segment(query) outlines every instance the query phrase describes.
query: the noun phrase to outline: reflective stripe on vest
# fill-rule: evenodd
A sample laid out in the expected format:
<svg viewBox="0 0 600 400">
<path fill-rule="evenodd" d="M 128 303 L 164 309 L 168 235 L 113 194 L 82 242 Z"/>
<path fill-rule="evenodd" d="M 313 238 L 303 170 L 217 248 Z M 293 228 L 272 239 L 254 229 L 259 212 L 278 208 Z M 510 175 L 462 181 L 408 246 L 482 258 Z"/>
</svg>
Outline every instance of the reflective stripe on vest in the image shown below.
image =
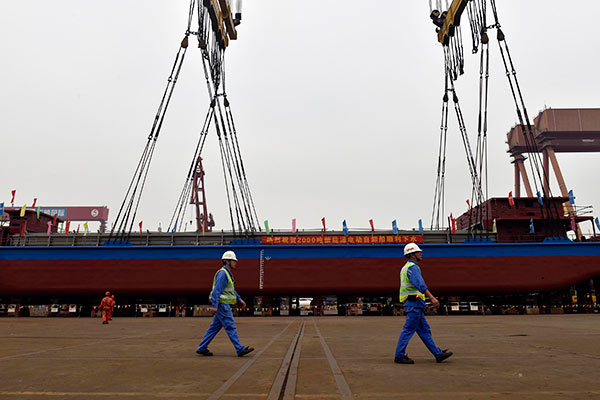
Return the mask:
<svg viewBox="0 0 600 400">
<path fill-rule="evenodd" d="M 214 289 L 216 283 L 216 279 L 217 275 L 220 271 L 224 271 L 227 277 L 227 284 L 219 298 L 219 303 L 224 304 L 237 304 L 237 297 L 235 292 L 234 283 L 232 278 L 228 271 L 223 266 L 215 275 L 213 279 L 213 286 L 210 294 L 208 299 L 212 299 L 212 292 Z"/>
<path fill-rule="evenodd" d="M 418 290 L 410 281 L 408 275 L 408 270 L 412 265 L 417 266 L 413 261 L 409 260 L 404 266 L 401 271 L 400 276 L 400 281 L 401 281 L 399 294 L 399 298 L 400 302 L 405 302 L 409 295 L 414 295 L 421 300 L 425 300 L 425 295 Z"/>
</svg>

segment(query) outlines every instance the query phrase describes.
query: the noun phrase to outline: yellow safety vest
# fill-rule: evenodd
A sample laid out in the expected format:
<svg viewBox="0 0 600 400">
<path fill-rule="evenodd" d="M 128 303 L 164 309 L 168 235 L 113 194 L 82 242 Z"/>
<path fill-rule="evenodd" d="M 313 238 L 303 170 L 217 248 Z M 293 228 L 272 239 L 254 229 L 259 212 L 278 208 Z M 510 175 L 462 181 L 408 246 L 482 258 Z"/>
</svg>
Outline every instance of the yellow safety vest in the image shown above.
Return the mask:
<svg viewBox="0 0 600 400">
<path fill-rule="evenodd" d="M 425 300 L 425 295 L 418 290 L 410 281 L 408 275 L 408 269 L 413 265 L 418 267 L 419 266 L 410 259 L 404 266 L 401 271 L 400 276 L 400 285 L 399 298 L 400 302 L 405 302 L 409 295 L 414 295 L 420 299 Z"/>
<path fill-rule="evenodd" d="M 224 304 L 237 304 L 237 297 L 235 292 L 234 283 L 232 278 L 228 271 L 223 266 L 215 275 L 213 279 L 213 284 L 211 292 L 209 295 L 209 299 L 213 298 L 212 297 L 212 292 L 214 289 L 216 282 L 216 276 L 220 271 L 224 271 L 227 277 L 228 282 L 226 286 L 221 294 L 219 299 L 219 303 Z"/>
</svg>

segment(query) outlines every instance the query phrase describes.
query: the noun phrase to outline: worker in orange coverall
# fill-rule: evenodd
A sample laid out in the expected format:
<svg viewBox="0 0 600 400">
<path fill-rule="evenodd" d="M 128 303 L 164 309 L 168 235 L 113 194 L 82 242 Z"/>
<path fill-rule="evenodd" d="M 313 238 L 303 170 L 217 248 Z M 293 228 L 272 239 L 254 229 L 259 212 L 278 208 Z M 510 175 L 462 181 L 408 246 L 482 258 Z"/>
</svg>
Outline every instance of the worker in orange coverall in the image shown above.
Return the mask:
<svg viewBox="0 0 600 400">
<path fill-rule="evenodd" d="M 99 307 L 102 312 L 102 324 L 108 324 L 110 312 L 111 312 L 112 306 L 114 304 L 109 291 L 105 292 L 105 296 L 102 300 Z"/>
<path fill-rule="evenodd" d="M 108 320 L 111 321 L 112 321 L 113 311 L 114 313 L 114 308 L 116 303 L 115 302 L 115 296 L 113 295 L 111 295 L 111 307 L 109 313 Z"/>
</svg>

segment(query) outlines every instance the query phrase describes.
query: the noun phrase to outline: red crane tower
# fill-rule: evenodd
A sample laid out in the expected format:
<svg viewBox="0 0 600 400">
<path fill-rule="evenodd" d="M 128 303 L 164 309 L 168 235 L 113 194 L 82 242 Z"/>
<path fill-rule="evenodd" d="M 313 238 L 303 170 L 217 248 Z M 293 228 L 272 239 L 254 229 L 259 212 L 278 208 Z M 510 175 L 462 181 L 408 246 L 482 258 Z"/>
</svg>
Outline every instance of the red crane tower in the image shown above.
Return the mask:
<svg viewBox="0 0 600 400">
<path fill-rule="evenodd" d="M 197 232 L 205 232 L 203 231 L 211 232 L 215 224 L 212 214 L 208 212 L 206 201 L 204 186 L 204 177 L 205 173 L 202 164 L 202 158 L 198 156 L 195 169 L 194 171 L 193 182 L 190 204 L 195 205 L 197 226 Z"/>
</svg>

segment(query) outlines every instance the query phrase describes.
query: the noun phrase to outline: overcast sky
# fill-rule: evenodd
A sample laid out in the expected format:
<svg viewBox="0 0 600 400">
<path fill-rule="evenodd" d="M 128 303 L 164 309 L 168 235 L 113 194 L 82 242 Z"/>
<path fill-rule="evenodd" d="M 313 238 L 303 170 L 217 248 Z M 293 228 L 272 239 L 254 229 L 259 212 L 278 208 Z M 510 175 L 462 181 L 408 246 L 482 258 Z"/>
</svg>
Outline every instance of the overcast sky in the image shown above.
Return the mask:
<svg viewBox="0 0 600 400">
<path fill-rule="evenodd" d="M 443 77 L 443 59 L 429 15 L 428 1 L 383 0 L 371 1 L 244 0 L 239 36 L 226 51 L 227 86 L 251 189 L 260 221 L 268 219 L 272 228 L 289 229 L 293 217 L 300 228 L 318 228 L 324 216 L 329 228 L 340 229 L 343 218 L 351 228 L 367 228 L 372 217 L 377 228 L 390 228 L 394 218 L 403 229 L 416 227 L 419 219 L 430 225 L 436 170 Z M 10 202 L 10 190 L 17 189 L 16 205 L 30 204 L 35 196 L 41 205 L 108 205 L 114 219 L 142 150 L 187 23 L 187 1 L 11 1 L 0 1 L 0 131 L 1 137 L 0 202 Z M 498 0 L 499 12 L 531 118 L 544 108 L 600 108 L 600 38 L 593 16 L 600 14 L 599 0 L 567 2 L 559 0 Z M 190 48 L 160 137 L 137 219 L 153 230 L 168 223 L 184 181 L 208 102 L 199 50 Z M 491 41 L 489 137 L 490 196 L 506 196 L 513 187 L 513 168 L 506 150 L 506 134 L 516 122 L 516 114 L 495 39 Z M 597 216 L 600 211 L 599 154 L 558 154 L 567 186 L 575 192 L 578 205 L 593 205 Z M 448 141 L 446 209 L 457 215 L 464 212 L 470 192 L 470 179 L 455 118 L 451 114 Z M 219 229 L 230 229 L 216 134 L 212 131 L 203 151 L 208 205 Z M 466 72 L 456 84 L 473 145 L 475 141 L 477 116 L 478 55 L 470 55 L 470 38 L 465 30 Z M 553 192 L 560 192 L 553 178 Z"/>
</svg>

